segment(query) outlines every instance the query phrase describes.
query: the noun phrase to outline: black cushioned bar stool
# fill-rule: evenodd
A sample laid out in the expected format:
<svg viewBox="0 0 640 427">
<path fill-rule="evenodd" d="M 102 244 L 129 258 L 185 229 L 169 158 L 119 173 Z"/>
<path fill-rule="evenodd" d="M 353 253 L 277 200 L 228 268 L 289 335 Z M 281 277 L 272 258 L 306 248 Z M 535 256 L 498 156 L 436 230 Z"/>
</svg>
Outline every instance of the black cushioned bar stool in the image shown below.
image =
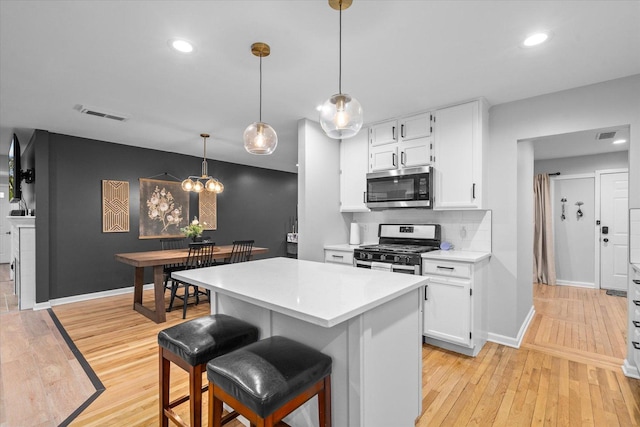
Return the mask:
<svg viewBox="0 0 640 427">
<path fill-rule="evenodd" d="M 257 341 L 259 332 L 257 327 L 231 316 L 220 314 L 215 314 L 194 319 L 160 331 L 158 335 L 159 353 L 160 409 L 160 423 L 162 427 L 167 427 L 169 419 L 181 426 L 187 426 L 184 422 L 172 408 L 178 405 L 190 400 L 190 427 L 201 427 L 202 419 L 202 394 L 208 387 L 202 387 L 202 375 L 205 371 L 207 362 L 212 359 Z M 169 398 L 170 378 L 170 361 L 189 373 L 189 395 L 181 397 L 170 402 Z M 237 417 L 238 413 L 232 413 L 222 419 L 223 424 Z"/>
<path fill-rule="evenodd" d="M 219 427 L 223 404 L 226 403 L 241 415 L 248 419 L 252 426 L 265 427 L 274 426 L 286 416 L 314 396 L 318 396 L 319 419 L 321 427 L 331 427 L 331 386 L 330 377 L 332 366 L 331 357 L 300 343 L 281 336 L 273 336 L 214 359 L 207 364 L 207 377 L 209 381 L 209 427 Z"/>
</svg>

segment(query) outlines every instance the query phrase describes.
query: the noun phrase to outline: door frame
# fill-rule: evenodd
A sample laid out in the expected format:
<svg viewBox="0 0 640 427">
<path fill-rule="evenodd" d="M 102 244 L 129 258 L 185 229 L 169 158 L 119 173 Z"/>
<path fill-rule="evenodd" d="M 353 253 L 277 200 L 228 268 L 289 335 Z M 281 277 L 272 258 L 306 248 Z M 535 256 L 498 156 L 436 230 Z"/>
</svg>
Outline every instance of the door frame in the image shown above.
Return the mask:
<svg viewBox="0 0 640 427">
<path fill-rule="evenodd" d="M 601 207 L 601 176 L 606 174 L 621 173 L 629 173 L 629 168 L 619 168 L 617 169 L 611 169 L 595 170 L 595 208 L 597 216 L 596 221 L 600 221 Z M 594 239 L 596 250 L 596 259 L 594 263 L 595 269 L 595 284 L 597 289 L 601 289 L 601 279 L 600 275 L 601 271 L 601 257 L 600 232 L 601 225 L 594 224 Z"/>
</svg>

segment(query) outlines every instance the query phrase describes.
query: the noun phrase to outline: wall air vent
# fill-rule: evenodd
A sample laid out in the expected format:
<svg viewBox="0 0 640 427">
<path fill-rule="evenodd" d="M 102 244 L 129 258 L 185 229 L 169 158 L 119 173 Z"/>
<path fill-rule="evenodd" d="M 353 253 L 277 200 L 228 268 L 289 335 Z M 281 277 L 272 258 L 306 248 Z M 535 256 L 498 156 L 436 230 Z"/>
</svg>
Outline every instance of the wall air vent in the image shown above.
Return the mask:
<svg viewBox="0 0 640 427">
<path fill-rule="evenodd" d="M 94 116 L 99 117 L 110 119 L 123 122 L 129 119 L 129 118 L 121 114 L 113 113 L 98 109 L 98 108 L 80 105 L 76 105 L 75 109 L 79 111 L 80 113 Z"/>
<path fill-rule="evenodd" d="M 617 132 L 615 131 L 611 131 L 607 132 L 602 132 L 597 134 L 596 137 L 597 140 L 601 140 L 610 139 L 614 138 Z"/>
</svg>

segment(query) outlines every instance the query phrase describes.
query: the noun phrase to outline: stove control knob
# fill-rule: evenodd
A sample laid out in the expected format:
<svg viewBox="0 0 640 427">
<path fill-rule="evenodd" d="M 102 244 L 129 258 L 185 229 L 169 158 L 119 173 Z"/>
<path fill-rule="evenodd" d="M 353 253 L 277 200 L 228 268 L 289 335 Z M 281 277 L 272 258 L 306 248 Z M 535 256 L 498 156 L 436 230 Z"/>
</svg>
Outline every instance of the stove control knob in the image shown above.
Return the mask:
<svg viewBox="0 0 640 427">
<path fill-rule="evenodd" d="M 386 259 L 386 255 L 382 254 L 380 256 L 380 261 L 385 261 Z"/>
<path fill-rule="evenodd" d="M 400 256 L 396 256 L 398 255 L 394 256 L 394 262 L 397 263 L 402 263 L 402 258 L 404 257 Z"/>
<path fill-rule="evenodd" d="M 373 258 L 373 254 L 367 254 L 367 259 L 372 259 Z"/>
</svg>

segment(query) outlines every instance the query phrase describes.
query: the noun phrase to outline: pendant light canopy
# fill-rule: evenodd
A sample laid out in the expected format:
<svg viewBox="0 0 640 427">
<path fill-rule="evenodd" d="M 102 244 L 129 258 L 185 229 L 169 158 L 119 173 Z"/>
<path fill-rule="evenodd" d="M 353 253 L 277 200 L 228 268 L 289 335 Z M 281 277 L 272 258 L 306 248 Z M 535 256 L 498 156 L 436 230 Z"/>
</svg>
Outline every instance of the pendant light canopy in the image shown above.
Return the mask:
<svg viewBox="0 0 640 427">
<path fill-rule="evenodd" d="M 277 135 L 274 129 L 266 123 L 262 122 L 261 111 L 262 113 L 262 58 L 270 55 L 270 48 L 268 44 L 260 42 L 255 42 L 251 47 L 252 54 L 260 58 L 260 98 L 259 121 L 251 124 L 245 129 L 243 136 L 245 149 L 248 153 L 259 155 L 269 155 L 273 153 L 277 145 Z"/>
<path fill-rule="evenodd" d="M 206 139 L 210 137 L 210 135 L 204 133 L 199 135 L 203 138 L 204 146 L 204 151 L 201 174 L 200 176 L 190 176 L 182 182 L 181 186 L 184 191 L 192 191 L 198 193 L 202 192 L 204 190 L 218 194 L 224 192 L 224 185 L 218 180 L 208 175 L 208 166 L 206 158 Z"/>
<path fill-rule="evenodd" d="M 345 139 L 355 136 L 361 128 L 363 123 L 363 114 L 361 105 L 356 99 L 347 94 L 342 93 L 341 82 L 342 38 L 342 10 L 347 8 L 352 5 L 352 0 L 329 0 L 329 5 L 334 9 L 339 10 L 339 25 L 340 29 L 339 36 L 339 93 L 332 96 L 322 105 L 320 113 L 320 123 L 327 136 L 334 139 Z"/>
</svg>

